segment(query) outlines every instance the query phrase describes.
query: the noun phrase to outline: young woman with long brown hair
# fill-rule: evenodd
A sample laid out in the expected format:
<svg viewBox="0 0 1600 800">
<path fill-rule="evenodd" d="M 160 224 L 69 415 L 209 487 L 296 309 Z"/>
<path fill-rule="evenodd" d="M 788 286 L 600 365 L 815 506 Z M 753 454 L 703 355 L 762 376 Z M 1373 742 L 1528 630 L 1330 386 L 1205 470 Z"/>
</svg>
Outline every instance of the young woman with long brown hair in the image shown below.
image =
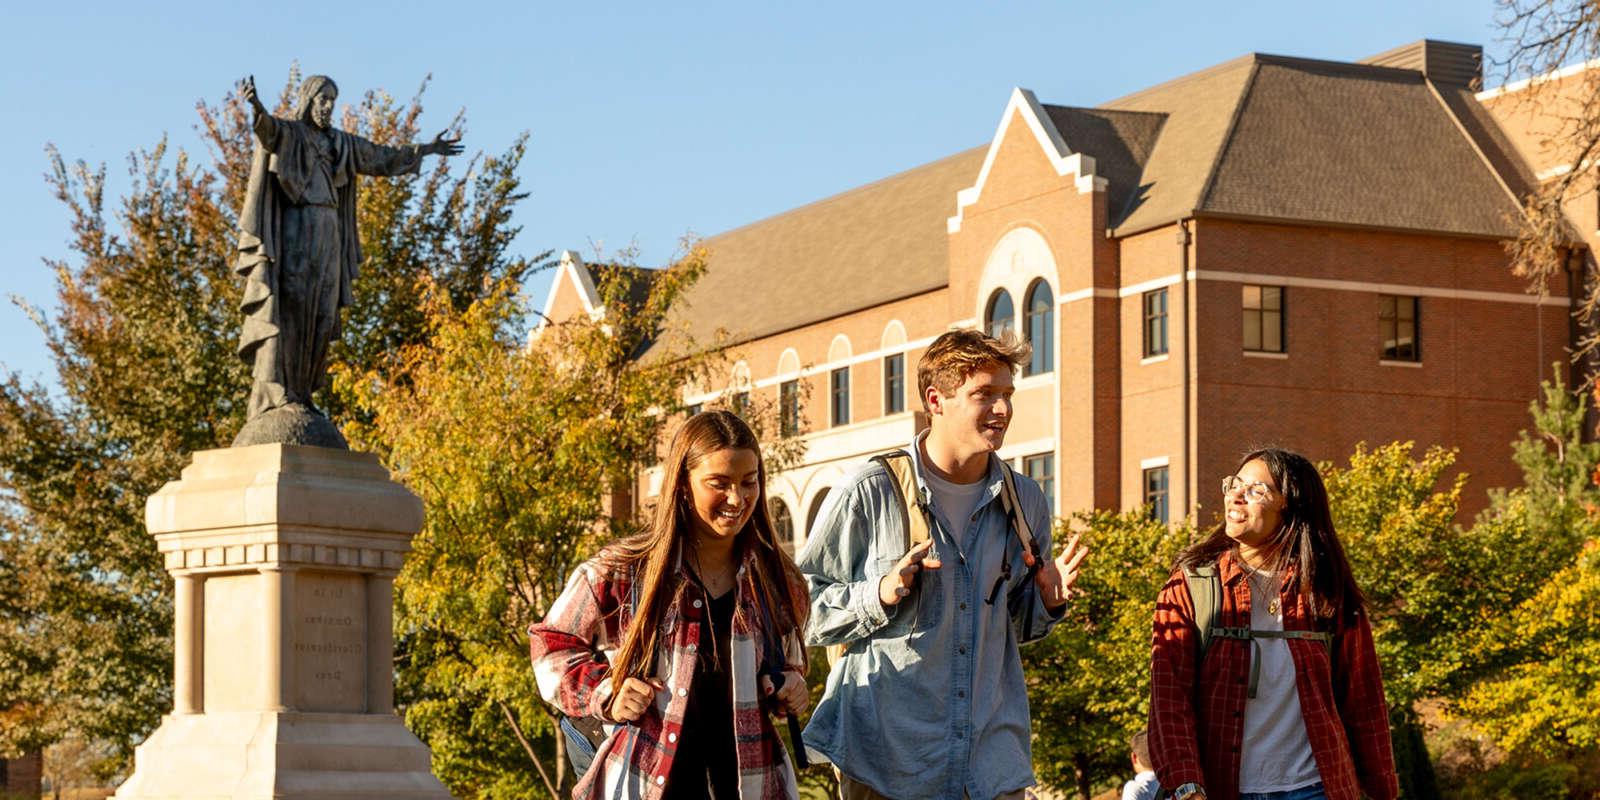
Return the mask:
<svg viewBox="0 0 1600 800">
<path fill-rule="evenodd" d="M 1260 449 L 1245 456 L 1234 474 L 1222 479 L 1224 519 L 1209 535 L 1180 554 L 1174 574 L 1160 593 L 1155 611 L 1149 746 L 1153 769 L 1172 797 L 1259 800 L 1392 800 L 1398 793 L 1382 682 L 1364 602 L 1334 528 L 1326 489 L 1315 467 L 1302 455 L 1279 449 Z M 1193 583 L 1215 598 L 1210 625 L 1198 618 Z M 1209 645 L 1201 648 L 1201 625 L 1209 629 Z"/>
<path fill-rule="evenodd" d="M 676 432 L 663 465 L 663 482 L 652 525 L 645 532 L 612 544 L 577 569 L 543 621 L 531 627 L 531 655 L 542 696 L 569 717 L 596 717 L 605 723 L 606 735 L 573 793 L 575 798 L 797 798 L 795 771 L 768 714 L 801 714 L 808 704 L 802 639 L 809 602 L 804 581 L 778 542 L 768 514 L 764 467 L 756 436 L 742 420 L 727 411 L 708 411 L 691 417 Z"/>
</svg>

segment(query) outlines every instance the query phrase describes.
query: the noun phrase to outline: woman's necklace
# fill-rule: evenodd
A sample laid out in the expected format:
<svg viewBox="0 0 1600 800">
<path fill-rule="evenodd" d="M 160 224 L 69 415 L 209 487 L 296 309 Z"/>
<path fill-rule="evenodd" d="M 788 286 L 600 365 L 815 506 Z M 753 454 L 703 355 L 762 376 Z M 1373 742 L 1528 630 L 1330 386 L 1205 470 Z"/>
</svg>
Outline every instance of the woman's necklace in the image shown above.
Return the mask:
<svg viewBox="0 0 1600 800">
<path fill-rule="evenodd" d="M 1277 591 L 1275 576 L 1270 573 L 1264 573 L 1249 565 L 1244 564 L 1251 585 L 1252 596 L 1266 596 L 1270 598 L 1267 607 L 1268 614 L 1275 617 L 1280 613 L 1280 596 L 1281 592 Z M 1255 580 L 1258 576 L 1267 579 L 1264 587 Z"/>
</svg>

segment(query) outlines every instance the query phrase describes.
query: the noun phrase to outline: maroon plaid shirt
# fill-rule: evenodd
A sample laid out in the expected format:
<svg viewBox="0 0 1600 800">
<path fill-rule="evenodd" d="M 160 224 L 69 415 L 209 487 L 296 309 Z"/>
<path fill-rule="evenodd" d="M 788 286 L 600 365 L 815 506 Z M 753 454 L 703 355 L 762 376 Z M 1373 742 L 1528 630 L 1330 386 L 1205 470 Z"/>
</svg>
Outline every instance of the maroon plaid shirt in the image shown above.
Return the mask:
<svg viewBox="0 0 1600 800">
<path fill-rule="evenodd" d="M 574 788 L 573 798 L 621 798 L 649 800 L 662 796 L 681 737 L 696 735 L 681 727 L 697 660 L 696 650 L 707 608 L 704 595 L 679 565 L 677 572 L 681 591 L 663 622 L 664 640 L 653 675 L 666 679 L 667 689 L 633 724 L 606 725 L 607 737 L 597 750 L 592 766 Z M 605 568 L 596 558 L 579 566 L 543 621 L 530 627 L 530 652 L 541 695 L 564 715 L 602 717 L 611 695 L 609 664 L 595 654 L 615 655 L 632 616 L 631 577 Z M 747 557 L 738 570 L 736 608 L 731 629 L 731 675 L 740 800 L 790 800 L 797 797 L 796 775 L 783 744 L 761 702 L 757 680 L 761 651 L 760 611 L 753 604 Z M 788 668 L 806 674 L 805 653 L 792 631 L 782 638 Z"/>
<path fill-rule="evenodd" d="M 1160 592 L 1154 616 L 1149 743 L 1152 764 L 1163 786 L 1169 789 L 1191 782 L 1202 785 L 1213 800 L 1237 799 L 1251 647 L 1247 640 L 1213 639 L 1196 676 L 1199 642 L 1193 606 L 1182 571 L 1177 571 Z M 1393 800 L 1398 793 L 1384 693 L 1369 623 L 1364 613 L 1334 622 L 1331 655 L 1323 641 L 1291 639 L 1287 641 L 1295 669 L 1297 690 L 1308 737 L 1328 800 L 1358 800 L 1363 794 L 1376 800 Z M 1244 627 L 1250 626 L 1249 582 L 1231 552 L 1218 559 L 1223 598 L 1216 625 Z M 1284 630 L 1316 630 L 1292 569 L 1286 572 L 1282 599 Z"/>
</svg>

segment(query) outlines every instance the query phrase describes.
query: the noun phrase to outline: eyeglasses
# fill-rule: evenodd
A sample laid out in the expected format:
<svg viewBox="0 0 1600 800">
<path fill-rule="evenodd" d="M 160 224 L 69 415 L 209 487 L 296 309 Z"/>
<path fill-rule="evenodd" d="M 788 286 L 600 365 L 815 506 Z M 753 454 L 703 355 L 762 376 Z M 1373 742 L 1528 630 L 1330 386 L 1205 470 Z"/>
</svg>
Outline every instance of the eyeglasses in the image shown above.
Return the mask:
<svg viewBox="0 0 1600 800">
<path fill-rule="evenodd" d="M 1265 483 L 1261 482 L 1248 482 L 1236 475 L 1231 475 L 1222 478 L 1222 489 L 1224 496 L 1237 491 L 1242 493 L 1246 500 L 1252 503 L 1261 503 L 1270 497 L 1274 489 Z"/>
</svg>

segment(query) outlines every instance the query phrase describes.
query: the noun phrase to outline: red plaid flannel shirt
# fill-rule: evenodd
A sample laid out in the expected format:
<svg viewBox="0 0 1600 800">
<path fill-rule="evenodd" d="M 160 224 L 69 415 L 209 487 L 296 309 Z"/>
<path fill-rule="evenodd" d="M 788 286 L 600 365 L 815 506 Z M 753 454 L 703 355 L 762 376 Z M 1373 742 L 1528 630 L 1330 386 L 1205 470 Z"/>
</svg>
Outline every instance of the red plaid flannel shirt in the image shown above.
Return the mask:
<svg viewBox="0 0 1600 800">
<path fill-rule="evenodd" d="M 1161 590 L 1154 615 L 1149 742 L 1152 764 L 1163 786 L 1169 789 L 1191 782 L 1202 785 L 1213 800 L 1237 799 L 1251 647 L 1247 640 L 1213 639 L 1196 678 L 1199 642 L 1192 603 L 1182 571 L 1177 571 Z M 1369 623 L 1364 613 L 1351 619 L 1341 615 L 1335 627 L 1331 655 L 1323 641 L 1287 639 L 1295 669 L 1297 691 L 1314 757 L 1328 800 L 1358 800 L 1363 794 L 1376 800 L 1391 800 L 1399 795 L 1384 693 Z M 1218 559 L 1223 592 L 1217 625 L 1248 627 L 1250 622 L 1249 582 L 1231 552 Z M 1286 572 L 1282 597 L 1284 630 L 1316 630 L 1292 569 Z"/>
<path fill-rule="evenodd" d="M 577 569 L 543 621 L 530 627 L 530 652 L 541 695 L 564 715 L 601 717 L 612 695 L 608 662 L 595 654 L 614 656 L 632 615 L 631 576 L 609 571 L 594 558 Z M 608 736 L 596 751 L 593 764 L 574 789 L 573 798 L 635 798 L 649 800 L 662 796 L 681 734 L 683 718 L 696 664 L 701 625 L 707 609 L 704 595 L 680 566 L 677 572 L 681 588 L 677 603 L 669 607 L 662 627 L 671 648 L 658 656 L 655 676 L 666 678 L 667 690 L 633 723 L 606 726 Z M 750 621 L 761 619 L 748 590 L 747 558 L 738 571 L 738 599 L 732 627 L 730 681 L 732 685 L 740 796 L 744 800 L 792 800 L 797 797 L 796 775 L 783 744 L 761 702 L 758 684 L 762 631 Z M 783 637 L 787 668 L 806 674 L 804 649 L 791 632 Z"/>
</svg>

